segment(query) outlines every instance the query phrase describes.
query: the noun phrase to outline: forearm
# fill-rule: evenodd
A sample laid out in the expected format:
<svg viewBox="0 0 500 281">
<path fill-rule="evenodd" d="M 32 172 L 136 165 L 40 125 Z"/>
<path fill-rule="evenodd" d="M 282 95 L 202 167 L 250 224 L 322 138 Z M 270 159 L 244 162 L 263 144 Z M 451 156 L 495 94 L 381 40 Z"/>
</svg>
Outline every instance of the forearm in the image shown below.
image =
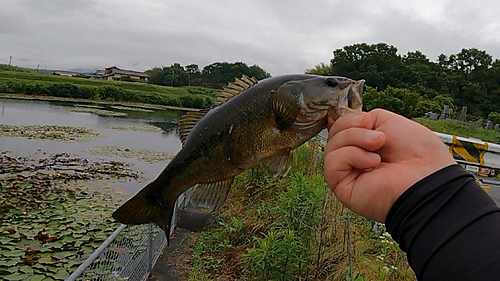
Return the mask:
<svg viewBox="0 0 500 281">
<path fill-rule="evenodd" d="M 457 165 L 451 165 L 421 180 L 402 194 L 392 207 L 386 219 L 386 225 L 389 232 L 407 254 L 409 262 L 419 279 L 424 280 L 492 280 L 500 278 L 500 209 L 492 200 L 477 184 L 472 176 Z"/>
</svg>

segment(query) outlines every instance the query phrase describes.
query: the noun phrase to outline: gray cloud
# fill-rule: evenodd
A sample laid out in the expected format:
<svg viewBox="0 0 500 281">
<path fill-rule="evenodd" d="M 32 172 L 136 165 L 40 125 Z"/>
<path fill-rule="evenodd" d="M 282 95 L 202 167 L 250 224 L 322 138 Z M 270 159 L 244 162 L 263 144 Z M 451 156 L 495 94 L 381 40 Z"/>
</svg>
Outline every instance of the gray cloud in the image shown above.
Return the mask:
<svg viewBox="0 0 500 281">
<path fill-rule="evenodd" d="M 168 65 L 177 62 L 183 64 L 196 63 L 202 66 L 217 61 L 243 61 L 249 64 L 258 64 L 274 75 L 301 72 L 321 62 L 327 62 L 331 59 L 333 50 L 349 44 L 385 42 L 397 46 L 401 54 L 418 49 L 434 60 L 441 53 L 455 53 L 466 47 L 476 47 L 485 50 L 496 58 L 500 58 L 500 39 L 497 34 L 500 29 L 500 4 L 493 0 L 467 1 L 403 1 L 399 0 L 379 1 L 362 0 L 358 1 L 341 0 L 321 1 L 267 1 L 263 0 L 240 2 L 226 0 L 212 1 L 156 0 L 152 1 L 122 0 L 4 0 L 0 14 L 0 62 L 7 62 L 9 54 L 14 56 L 14 63 L 22 66 L 35 67 L 39 63 L 53 69 L 87 68 L 91 69 L 115 65 L 142 70 L 155 66 Z"/>
</svg>

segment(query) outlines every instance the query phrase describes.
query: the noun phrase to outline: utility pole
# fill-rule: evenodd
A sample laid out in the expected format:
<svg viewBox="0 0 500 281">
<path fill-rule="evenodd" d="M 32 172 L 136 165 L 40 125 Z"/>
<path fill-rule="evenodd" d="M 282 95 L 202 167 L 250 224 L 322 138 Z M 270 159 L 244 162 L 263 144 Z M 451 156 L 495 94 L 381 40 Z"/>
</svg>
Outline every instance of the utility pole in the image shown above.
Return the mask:
<svg viewBox="0 0 500 281">
<path fill-rule="evenodd" d="M 11 62 L 13 57 L 11 56 L 9 56 L 9 66 L 11 66 Z"/>
<path fill-rule="evenodd" d="M 39 71 L 40 63 L 39 65 L 38 63 L 37 68 L 37 74 Z"/>
</svg>

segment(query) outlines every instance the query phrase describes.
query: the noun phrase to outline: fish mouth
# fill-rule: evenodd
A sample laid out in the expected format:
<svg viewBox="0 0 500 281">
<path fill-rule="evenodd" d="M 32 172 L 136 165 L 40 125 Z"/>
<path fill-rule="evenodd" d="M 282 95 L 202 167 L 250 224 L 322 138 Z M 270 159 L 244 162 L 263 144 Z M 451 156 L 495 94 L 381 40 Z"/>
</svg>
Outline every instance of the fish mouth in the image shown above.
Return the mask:
<svg viewBox="0 0 500 281">
<path fill-rule="evenodd" d="M 358 81 L 350 81 L 349 85 L 344 85 L 340 90 L 340 92 L 332 92 L 335 98 L 331 100 L 312 101 L 308 104 L 308 108 L 312 110 L 325 111 L 329 111 L 334 119 L 335 120 L 339 118 L 339 117 L 348 113 L 358 112 L 362 112 L 362 101 L 363 87 L 366 80 L 360 80 Z"/>
<path fill-rule="evenodd" d="M 312 101 L 308 104 L 306 104 L 306 108 L 312 111 L 326 111 L 330 109 L 331 107 L 335 107 L 337 103 L 333 101 Z"/>
</svg>

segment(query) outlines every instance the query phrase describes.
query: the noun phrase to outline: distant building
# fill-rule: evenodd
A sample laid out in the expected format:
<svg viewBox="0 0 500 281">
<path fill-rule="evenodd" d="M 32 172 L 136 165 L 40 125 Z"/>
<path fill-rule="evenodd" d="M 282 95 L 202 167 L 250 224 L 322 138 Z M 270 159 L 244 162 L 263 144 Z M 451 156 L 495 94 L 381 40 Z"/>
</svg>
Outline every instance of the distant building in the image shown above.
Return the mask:
<svg viewBox="0 0 500 281">
<path fill-rule="evenodd" d="M 55 70 L 51 73 L 54 75 L 70 77 L 76 77 L 81 75 L 81 73 L 70 71 L 59 70 Z"/>
<path fill-rule="evenodd" d="M 128 77 L 127 81 L 143 82 L 144 83 L 148 82 L 149 78 L 149 76 L 147 73 L 130 70 L 121 69 L 115 66 L 105 68 L 104 73 L 104 79 L 107 80 L 112 81 L 116 81 L 125 80 L 124 77 Z"/>
<path fill-rule="evenodd" d="M 104 70 L 96 70 L 96 71 L 89 74 L 88 75 L 90 79 L 104 79 Z"/>
</svg>

